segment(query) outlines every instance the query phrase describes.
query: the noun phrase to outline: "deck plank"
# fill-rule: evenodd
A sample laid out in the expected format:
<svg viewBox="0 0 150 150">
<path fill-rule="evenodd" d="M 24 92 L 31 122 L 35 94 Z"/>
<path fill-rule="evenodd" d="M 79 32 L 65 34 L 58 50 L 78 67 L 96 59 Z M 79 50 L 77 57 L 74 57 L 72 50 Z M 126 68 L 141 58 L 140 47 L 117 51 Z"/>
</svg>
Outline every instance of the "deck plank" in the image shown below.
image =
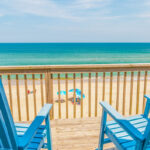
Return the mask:
<svg viewBox="0 0 150 150">
<path fill-rule="evenodd" d="M 52 135 L 53 145 L 53 149 L 56 150 L 94 150 L 98 146 L 100 122 L 100 118 L 97 118 L 93 117 L 95 118 L 75 119 L 68 119 L 52 120 L 51 123 Z M 112 144 L 107 144 L 105 147 L 106 150 L 112 150 L 114 149 Z"/>
</svg>

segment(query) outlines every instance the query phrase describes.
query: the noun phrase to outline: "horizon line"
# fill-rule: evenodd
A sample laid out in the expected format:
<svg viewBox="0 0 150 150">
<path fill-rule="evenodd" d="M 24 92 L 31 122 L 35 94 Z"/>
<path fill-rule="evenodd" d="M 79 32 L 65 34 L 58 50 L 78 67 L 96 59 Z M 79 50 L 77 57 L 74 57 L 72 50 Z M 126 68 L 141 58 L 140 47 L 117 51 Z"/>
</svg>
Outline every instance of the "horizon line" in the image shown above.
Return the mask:
<svg viewBox="0 0 150 150">
<path fill-rule="evenodd" d="M 68 43 L 73 44 L 73 43 L 76 44 L 81 44 L 79 43 L 84 44 L 89 44 L 87 43 L 92 44 L 99 44 L 103 43 L 101 44 L 106 43 L 111 43 L 109 44 L 114 43 L 150 43 L 150 42 L 0 42 L 0 44 L 70 44 Z"/>
</svg>

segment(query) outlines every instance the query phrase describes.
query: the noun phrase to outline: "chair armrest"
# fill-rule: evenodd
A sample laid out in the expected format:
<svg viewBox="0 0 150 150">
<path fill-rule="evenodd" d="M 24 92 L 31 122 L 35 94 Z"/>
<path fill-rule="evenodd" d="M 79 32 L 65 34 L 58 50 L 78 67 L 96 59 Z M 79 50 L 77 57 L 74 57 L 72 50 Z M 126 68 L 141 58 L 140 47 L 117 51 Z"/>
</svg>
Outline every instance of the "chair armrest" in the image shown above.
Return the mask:
<svg viewBox="0 0 150 150">
<path fill-rule="evenodd" d="M 104 110 L 105 111 L 121 126 L 133 139 L 143 141 L 144 139 L 144 137 L 133 125 L 120 114 L 111 106 L 105 102 L 100 102 L 100 103 Z"/>
<path fill-rule="evenodd" d="M 46 118 L 50 111 L 52 107 L 52 104 L 45 104 L 44 106 L 38 114 L 37 116 L 41 116 L 45 118 Z"/>
<path fill-rule="evenodd" d="M 38 114 L 27 130 L 23 136 L 19 139 L 19 149 L 24 149 L 30 142 L 36 133 L 38 128 L 39 128 L 39 127 L 43 122 L 49 114 L 50 110 L 52 106 L 52 104 L 45 104 L 44 106 Z"/>
<path fill-rule="evenodd" d="M 150 100 L 150 95 L 144 95 L 144 97 Z"/>
</svg>

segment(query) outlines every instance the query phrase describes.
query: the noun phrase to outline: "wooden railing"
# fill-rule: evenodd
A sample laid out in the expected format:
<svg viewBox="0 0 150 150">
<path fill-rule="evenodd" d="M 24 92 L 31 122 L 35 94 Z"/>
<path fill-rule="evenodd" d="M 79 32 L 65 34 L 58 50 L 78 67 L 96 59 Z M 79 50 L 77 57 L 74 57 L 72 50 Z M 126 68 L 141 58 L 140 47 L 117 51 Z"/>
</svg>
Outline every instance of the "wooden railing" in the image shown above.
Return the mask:
<svg viewBox="0 0 150 150">
<path fill-rule="evenodd" d="M 51 112 L 51 119 L 75 118 L 92 117 L 96 117 L 101 115 L 101 108 L 98 103 L 103 100 L 105 100 L 113 106 L 121 113 L 128 116 L 129 115 L 141 113 L 143 112 L 145 104 L 144 94 L 150 94 L 149 81 L 150 81 L 149 74 L 150 68 L 150 64 L 112 64 L 106 65 L 80 65 L 50 66 L 24 66 L 0 67 L 0 75 L 2 79 L 9 102 L 11 110 L 13 116 L 16 121 L 25 121 L 32 120 L 40 109 L 45 103 L 53 103 L 53 108 Z M 81 97 L 76 103 L 76 94 L 75 90 L 73 92 L 69 92 L 70 89 L 80 89 L 81 91 Z M 66 91 L 66 95 L 62 96 L 59 92 L 63 90 Z M 84 93 L 85 99 L 83 96 Z"/>
</svg>

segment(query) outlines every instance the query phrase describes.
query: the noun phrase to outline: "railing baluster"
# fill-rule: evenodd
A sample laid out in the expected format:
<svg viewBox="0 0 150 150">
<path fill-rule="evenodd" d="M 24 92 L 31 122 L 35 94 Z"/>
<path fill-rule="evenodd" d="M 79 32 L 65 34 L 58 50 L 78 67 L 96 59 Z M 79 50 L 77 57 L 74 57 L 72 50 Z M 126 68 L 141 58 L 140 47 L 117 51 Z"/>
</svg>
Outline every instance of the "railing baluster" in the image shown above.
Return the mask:
<svg viewBox="0 0 150 150">
<path fill-rule="evenodd" d="M 89 73 L 89 92 L 88 90 L 89 94 L 89 117 L 91 117 L 91 73 Z"/>
<path fill-rule="evenodd" d="M 146 100 L 144 97 L 145 93 L 146 95 L 147 89 L 147 77 L 148 73 L 149 72 L 145 71 L 144 82 L 144 87 L 143 100 L 143 114 L 144 112 Z"/>
<path fill-rule="evenodd" d="M 44 100 L 43 87 L 43 74 L 40 74 L 40 81 L 41 93 L 41 98 L 42 106 L 44 106 Z"/>
<path fill-rule="evenodd" d="M 48 93 L 49 89 L 48 84 L 49 81 L 48 76 L 48 72 L 47 72 L 43 75 L 45 75 L 45 90 L 46 102 L 47 104 L 48 98 Z"/>
<path fill-rule="evenodd" d="M 76 77 L 74 72 L 73 75 L 73 85 L 74 93 L 73 91 L 74 103 L 74 118 L 76 118 Z"/>
<path fill-rule="evenodd" d="M 25 85 L 25 93 L 26 105 L 27 119 L 28 122 L 29 120 L 29 110 L 28 97 L 28 86 L 27 79 L 27 75 L 25 73 L 24 77 Z"/>
<path fill-rule="evenodd" d="M 60 100 L 61 102 L 60 93 L 60 74 L 58 72 L 58 94 L 59 92 L 58 97 L 58 109 L 59 119 L 61 119 L 61 105 Z"/>
<path fill-rule="evenodd" d="M 112 104 L 112 83 L 113 77 L 113 73 L 111 71 L 110 76 L 110 95 L 109 102 L 111 106 Z"/>
<path fill-rule="evenodd" d="M 16 76 L 16 83 L 17 93 L 17 97 L 18 109 L 18 113 L 19 121 L 21 121 L 21 112 L 20 107 L 21 109 L 20 103 L 20 99 L 19 88 L 19 84 L 18 73 Z"/>
<path fill-rule="evenodd" d="M 123 89 L 123 106 L 122 104 L 123 108 L 122 106 L 123 115 L 125 115 L 125 103 L 126 97 L 125 99 L 126 93 L 126 80 L 127 72 L 124 72 L 124 76 Z"/>
<path fill-rule="evenodd" d="M 140 113 L 139 112 L 139 96 L 140 92 L 139 94 L 140 90 L 140 71 L 138 71 L 137 84 L 137 99 L 136 110 L 136 114 Z"/>
<path fill-rule="evenodd" d="M 66 117 L 68 120 L 68 74 L 66 72 L 65 77 L 66 85 L 65 83 L 66 86 Z"/>
<path fill-rule="evenodd" d="M 132 112 L 132 107 L 133 93 L 133 82 L 134 72 L 131 72 L 131 78 L 130 91 L 130 102 L 129 113 L 131 116 Z"/>
<path fill-rule="evenodd" d="M 10 108 L 13 116 L 13 112 L 12 99 L 12 93 L 11 80 L 10 75 L 8 75 L 8 82 L 9 92 L 10 106 Z"/>
<path fill-rule="evenodd" d="M 103 90 L 102 94 L 103 93 L 102 99 L 104 102 L 105 98 L 105 75 L 106 77 L 105 72 L 103 72 Z"/>
<path fill-rule="evenodd" d="M 120 82 L 120 72 L 117 72 L 117 90 L 116 103 L 116 108 L 118 112 L 119 109 L 119 96 Z"/>
<path fill-rule="evenodd" d="M 95 117 L 97 117 L 97 109 L 98 95 L 98 73 L 96 71 L 95 84 Z"/>
<path fill-rule="evenodd" d="M 36 103 L 36 94 L 35 81 L 35 74 L 32 74 L 32 78 L 33 88 L 33 93 L 34 107 L 34 115 L 36 116 L 37 111 L 36 106 L 37 106 Z"/>
<path fill-rule="evenodd" d="M 81 73 L 81 118 L 83 118 L 83 73 Z"/>
</svg>

